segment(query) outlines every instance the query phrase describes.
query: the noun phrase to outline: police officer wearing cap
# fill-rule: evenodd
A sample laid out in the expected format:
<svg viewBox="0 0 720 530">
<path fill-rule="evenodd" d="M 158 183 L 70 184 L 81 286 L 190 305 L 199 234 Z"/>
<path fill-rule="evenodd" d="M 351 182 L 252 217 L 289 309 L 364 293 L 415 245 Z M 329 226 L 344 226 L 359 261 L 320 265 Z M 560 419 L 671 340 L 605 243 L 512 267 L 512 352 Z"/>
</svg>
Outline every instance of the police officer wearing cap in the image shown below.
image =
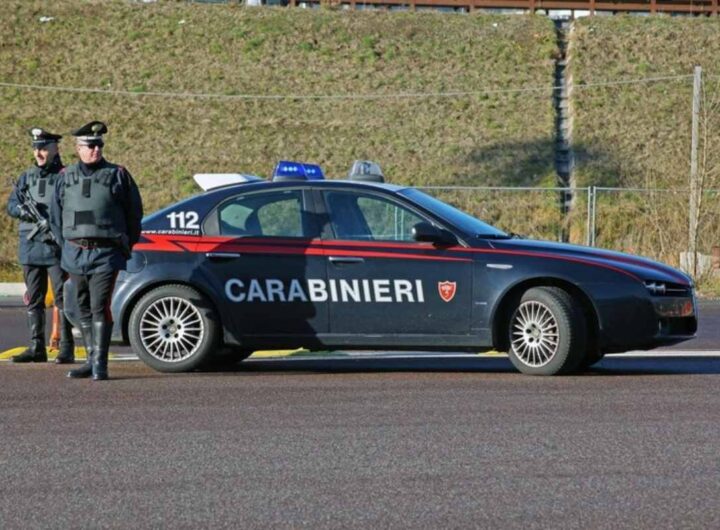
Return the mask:
<svg viewBox="0 0 720 530">
<path fill-rule="evenodd" d="M 76 150 L 80 161 L 68 167 L 58 180 L 51 210 L 51 222 L 56 236 L 62 243 L 62 268 L 68 272 L 77 292 L 78 320 L 88 355 L 86 364 L 68 373 L 70 378 L 86 378 L 92 376 L 93 381 L 108 379 L 108 352 L 113 324 L 110 308 L 111 297 L 118 271 L 125 269 L 132 247 L 139 239 L 143 212 L 141 197 L 135 181 L 125 168 L 109 162 L 103 158 L 103 136 L 108 130 L 103 122 L 93 121 L 72 132 L 76 139 Z"/>
<path fill-rule="evenodd" d="M 61 364 L 74 362 L 74 344 L 71 325 L 65 317 L 63 309 L 63 286 L 66 276 L 60 266 L 60 247 L 51 241 L 42 238 L 41 232 L 29 239 L 34 227 L 34 220 L 30 212 L 19 196 L 22 191 L 36 202 L 38 213 L 48 219 L 56 183 L 64 167 L 59 154 L 58 144 L 62 136 L 47 131 L 36 126 L 28 131 L 31 137 L 35 165 L 24 172 L 20 177 L 8 200 L 7 211 L 10 216 L 20 219 L 19 236 L 19 261 L 23 268 L 23 275 L 27 290 L 27 314 L 30 333 L 30 346 L 22 353 L 12 358 L 12 362 L 46 362 L 45 323 L 46 310 L 45 305 L 49 276 L 53 287 L 55 304 L 59 310 L 60 320 L 60 350 L 55 362 Z"/>
</svg>

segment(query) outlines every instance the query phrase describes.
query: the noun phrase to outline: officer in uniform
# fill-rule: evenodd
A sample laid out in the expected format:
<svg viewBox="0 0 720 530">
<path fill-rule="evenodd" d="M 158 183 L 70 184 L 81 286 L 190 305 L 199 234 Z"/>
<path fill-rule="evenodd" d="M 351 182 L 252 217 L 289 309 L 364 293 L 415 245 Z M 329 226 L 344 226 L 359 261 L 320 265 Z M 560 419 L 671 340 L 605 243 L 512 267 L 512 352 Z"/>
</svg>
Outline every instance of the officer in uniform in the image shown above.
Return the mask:
<svg viewBox="0 0 720 530">
<path fill-rule="evenodd" d="M 56 182 L 64 168 L 59 153 L 58 144 L 62 136 L 51 133 L 39 127 L 35 127 L 29 130 L 36 164 L 21 175 L 8 200 L 7 211 L 10 216 L 20 219 L 19 238 L 19 261 L 23 268 L 23 275 L 27 290 L 27 313 L 31 339 L 29 347 L 22 353 L 12 358 L 12 362 L 47 362 L 47 356 L 45 338 L 45 300 L 47 292 L 49 274 L 54 292 L 55 305 L 59 309 L 60 321 L 60 350 L 55 362 L 61 364 L 74 362 L 74 344 L 71 324 L 66 320 L 63 308 L 63 286 L 66 276 L 60 266 L 60 247 L 44 238 L 42 233 L 38 232 L 32 239 L 27 238 L 35 226 L 32 216 L 19 197 L 21 189 L 36 202 L 38 212 L 47 219 L 49 215 L 49 209 L 54 195 Z"/>
<path fill-rule="evenodd" d="M 77 292 L 78 320 L 88 355 L 86 364 L 68 373 L 70 378 L 86 378 L 92 376 L 93 380 L 104 380 L 108 378 L 108 352 L 113 324 L 110 308 L 111 297 L 118 271 L 125 269 L 132 247 L 139 239 L 143 212 L 141 197 L 137 186 L 129 172 L 123 167 L 110 163 L 103 158 L 103 136 L 107 131 L 106 124 L 94 120 L 71 133 L 76 139 L 76 150 L 80 161 L 68 167 L 58 180 L 51 210 L 51 222 L 56 236 L 62 243 L 62 268 L 68 272 Z"/>
</svg>

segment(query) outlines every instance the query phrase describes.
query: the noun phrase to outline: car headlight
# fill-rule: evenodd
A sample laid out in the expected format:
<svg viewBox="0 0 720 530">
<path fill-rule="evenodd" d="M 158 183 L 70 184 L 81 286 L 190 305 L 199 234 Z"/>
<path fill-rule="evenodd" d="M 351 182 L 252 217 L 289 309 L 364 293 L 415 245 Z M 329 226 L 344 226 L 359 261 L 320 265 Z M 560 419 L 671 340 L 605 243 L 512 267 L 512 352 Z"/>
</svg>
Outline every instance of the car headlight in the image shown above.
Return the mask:
<svg viewBox="0 0 720 530">
<path fill-rule="evenodd" d="M 646 288 L 653 297 L 653 304 L 657 315 L 666 318 L 672 318 L 693 316 L 695 313 L 695 306 L 693 288 L 669 282 L 654 280 L 648 280 L 643 283 Z"/>
<path fill-rule="evenodd" d="M 649 290 L 651 294 L 656 295 L 661 295 L 665 294 L 666 290 L 666 286 L 664 282 L 645 281 L 645 287 Z"/>
<path fill-rule="evenodd" d="M 692 288 L 678 284 L 655 280 L 646 280 L 644 284 L 647 290 L 654 296 L 670 296 L 675 297 L 692 296 Z"/>
</svg>

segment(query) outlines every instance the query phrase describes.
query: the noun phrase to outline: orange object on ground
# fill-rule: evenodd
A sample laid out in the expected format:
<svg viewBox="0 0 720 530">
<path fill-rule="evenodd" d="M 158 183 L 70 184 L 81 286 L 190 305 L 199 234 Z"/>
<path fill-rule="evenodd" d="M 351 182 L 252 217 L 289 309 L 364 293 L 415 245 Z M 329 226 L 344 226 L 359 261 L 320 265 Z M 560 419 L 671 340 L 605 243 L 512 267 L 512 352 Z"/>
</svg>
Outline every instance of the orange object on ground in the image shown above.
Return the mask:
<svg viewBox="0 0 720 530">
<path fill-rule="evenodd" d="M 60 340 L 60 332 L 59 311 L 57 307 L 53 306 L 52 329 L 50 336 L 49 341 L 48 347 L 52 349 L 58 349 Z"/>
<path fill-rule="evenodd" d="M 60 334 L 59 321 L 59 313 L 57 307 L 54 306 L 54 298 L 53 293 L 52 282 L 48 277 L 48 289 L 45 301 L 46 307 L 53 306 L 52 329 L 47 346 L 52 349 L 58 349 L 59 347 Z"/>
</svg>

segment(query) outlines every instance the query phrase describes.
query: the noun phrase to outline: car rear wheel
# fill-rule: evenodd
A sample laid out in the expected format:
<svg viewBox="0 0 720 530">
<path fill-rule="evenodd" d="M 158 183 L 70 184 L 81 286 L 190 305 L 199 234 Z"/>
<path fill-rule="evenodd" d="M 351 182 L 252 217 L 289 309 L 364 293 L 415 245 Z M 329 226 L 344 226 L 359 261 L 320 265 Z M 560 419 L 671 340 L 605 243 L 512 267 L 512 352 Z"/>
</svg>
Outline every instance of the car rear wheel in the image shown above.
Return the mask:
<svg viewBox="0 0 720 530">
<path fill-rule="evenodd" d="M 193 370 L 208 362 L 217 348 L 220 335 L 220 326 L 214 315 L 212 306 L 207 298 L 194 289 L 184 285 L 165 285 L 152 290 L 142 297 L 131 313 L 129 324 L 129 337 L 133 349 L 145 363 L 157 370 L 164 372 L 181 372 Z"/>
<path fill-rule="evenodd" d="M 586 320 L 581 308 L 575 299 L 564 290 L 554 287 L 529 288 L 522 296 L 510 319 L 508 328 L 509 340 L 509 357 L 514 366 L 523 373 L 533 375 L 551 375 L 568 373 L 577 369 L 585 356 L 586 337 Z"/>
</svg>

